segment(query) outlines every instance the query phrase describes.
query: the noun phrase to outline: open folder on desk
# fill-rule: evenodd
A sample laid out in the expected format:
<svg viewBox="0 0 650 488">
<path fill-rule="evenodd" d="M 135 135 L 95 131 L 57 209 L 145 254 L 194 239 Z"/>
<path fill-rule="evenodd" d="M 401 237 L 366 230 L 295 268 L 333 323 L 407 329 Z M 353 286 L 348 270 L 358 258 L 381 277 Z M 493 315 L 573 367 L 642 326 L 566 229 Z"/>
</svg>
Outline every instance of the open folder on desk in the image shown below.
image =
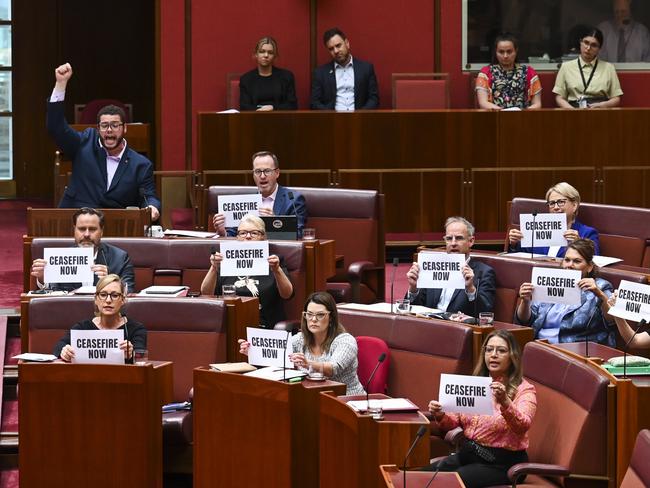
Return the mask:
<svg viewBox="0 0 650 488">
<path fill-rule="evenodd" d="M 284 379 L 288 379 L 307 376 L 307 372 L 305 371 L 296 370 L 287 368 L 285 369 L 274 366 L 270 366 L 262 368 L 246 373 L 244 375 L 271 380 L 281 381 Z"/>
<path fill-rule="evenodd" d="M 348 309 L 377 312 L 391 313 L 391 303 L 381 303 L 367 304 L 349 303 L 341 304 L 337 306 L 340 309 Z M 409 311 L 413 314 L 420 314 L 424 315 L 432 313 L 441 313 L 442 311 L 438 309 L 426 307 L 418 305 L 411 305 L 411 310 Z M 393 312 L 397 312 L 396 306 L 393 306 Z"/>
</svg>

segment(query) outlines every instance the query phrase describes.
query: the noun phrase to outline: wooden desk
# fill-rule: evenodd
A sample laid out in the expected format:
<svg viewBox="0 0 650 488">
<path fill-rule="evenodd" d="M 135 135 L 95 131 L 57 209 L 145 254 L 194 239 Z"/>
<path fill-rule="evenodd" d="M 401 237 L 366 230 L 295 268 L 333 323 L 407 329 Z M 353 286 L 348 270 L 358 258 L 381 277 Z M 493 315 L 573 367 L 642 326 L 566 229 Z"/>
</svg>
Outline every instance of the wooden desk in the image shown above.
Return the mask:
<svg viewBox="0 0 650 488">
<path fill-rule="evenodd" d="M 507 225 L 507 202 L 516 196 L 543 196 L 548 188 L 559 181 L 570 181 L 581 193 L 582 201 L 650 208 L 650 193 L 644 189 L 650 175 L 650 158 L 646 148 L 647 128 L 650 124 L 650 109 L 618 109 L 591 111 L 543 109 L 534 111 L 512 112 L 465 110 L 401 111 L 378 110 L 339 114 L 332 111 L 281 111 L 265 114 L 248 113 L 232 114 L 198 113 L 198 152 L 199 170 L 232 171 L 220 176 L 220 184 L 240 185 L 250 173 L 250 155 L 263 146 L 279 155 L 288 186 L 339 186 L 344 188 L 377 189 L 386 195 L 385 229 L 387 233 L 427 233 L 438 229 L 448 215 L 464 215 L 482 232 L 503 232 Z M 576 127 L 589 127 L 594 136 L 588 144 L 575 144 Z M 320 169 L 319 175 L 292 170 Z"/>
<path fill-rule="evenodd" d="M 616 430 L 615 441 L 616 459 L 616 472 L 617 486 L 621 483 L 629 464 L 637 435 L 640 430 L 650 428 L 650 376 L 632 376 L 625 379 L 611 374 L 600 367 L 600 360 L 607 360 L 613 357 L 622 356 L 624 352 L 597 343 L 589 342 L 587 355 L 585 342 L 549 345 L 582 361 L 601 371 L 604 376 L 608 377 L 616 389 Z"/>
<path fill-rule="evenodd" d="M 346 399 L 361 399 L 366 397 L 344 397 L 338 398 L 328 393 L 322 393 L 320 400 L 320 488 L 351 488 L 386 487 L 378 465 L 391 463 L 402 465 L 407 452 L 421 426 L 429 426 L 429 422 L 421 412 L 410 413 L 384 413 L 384 420 L 376 421 L 367 415 L 356 412 L 345 403 Z M 419 442 L 410 457 L 408 466 L 423 466 L 429 464 L 429 436 L 425 435 Z M 370 398 L 386 398 L 386 395 L 372 394 Z"/>
<path fill-rule="evenodd" d="M 272 488 L 301 488 L 318 486 L 319 474 L 318 462 L 319 456 L 318 404 L 320 391 L 332 391 L 339 395 L 345 392 L 345 385 L 333 382 L 320 382 L 286 383 L 271 381 L 235 374 L 214 372 L 203 368 L 196 368 L 194 372 L 194 400 L 193 404 L 194 438 L 194 488 L 261 486 Z"/>
<path fill-rule="evenodd" d="M 72 215 L 79 209 L 71 208 L 35 208 L 27 207 L 27 236 L 34 237 L 69 237 L 73 235 Z M 142 208 L 140 209 L 101 209 L 104 214 L 105 220 L 103 232 L 103 237 L 143 237 L 145 233 L 144 228 L 151 225 L 151 208 Z"/>
<path fill-rule="evenodd" d="M 172 364 L 167 362 L 144 366 L 48 364 L 25 363 L 19 365 L 20 388 L 19 393 L 20 479 L 21 487 L 69 486 L 118 487 L 133 486 L 162 487 L 162 421 L 161 406 L 171 400 L 172 382 Z"/>
<path fill-rule="evenodd" d="M 431 488 L 466 488 L 459 475 L 454 472 L 438 472 L 433 481 L 428 485 L 434 475 L 432 472 L 427 472 L 409 471 L 407 474 L 407 486 L 413 488 L 423 488 L 428 486 Z M 385 483 L 385 487 L 390 488 L 404 488 L 404 482 L 403 471 L 394 465 L 383 465 L 379 467 Z"/>
</svg>

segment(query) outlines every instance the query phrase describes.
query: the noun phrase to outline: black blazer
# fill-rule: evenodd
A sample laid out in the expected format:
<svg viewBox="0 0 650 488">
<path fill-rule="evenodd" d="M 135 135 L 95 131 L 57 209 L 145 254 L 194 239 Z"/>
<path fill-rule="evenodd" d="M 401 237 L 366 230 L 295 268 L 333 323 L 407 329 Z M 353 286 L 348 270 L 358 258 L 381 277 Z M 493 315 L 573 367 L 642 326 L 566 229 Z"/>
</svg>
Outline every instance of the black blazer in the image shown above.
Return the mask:
<svg viewBox="0 0 650 488">
<path fill-rule="evenodd" d="M 355 86 L 355 109 L 377 109 L 379 105 L 378 85 L 373 65 L 357 58 L 353 58 L 353 62 Z M 310 105 L 313 110 L 334 110 L 335 106 L 337 90 L 336 85 L 335 66 L 333 61 L 317 68 L 313 73 Z"/>
<path fill-rule="evenodd" d="M 446 311 L 455 313 L 459 311 L 470 316 L 475 316 L 479 313 L 484 312 L 492 312 L 494 308 L 496 289 L 496 276 L 494 270 L 489 266 L 477 260 L 470 260 L 469 265 L 474 272 L 474 284 L 477 289 L 477 295 L 475 301 L 469 301 L 465 290 L 460 289 L 455 290 L 449 305 Z M 436 308 L 441 296 L 442 289 L 437 288 L 435 289 L 421 289 L 418 294 L 412 302 L 412 304 L 425 306 L 431 308 Z"/>
<path fill-rule="evenodd" d="M 281 68 L 273 67 L 271 76 L 266 78 L 259 75 L 257 69 L 252 70 L 244 74 L 240 78 L 240 111 L 252 111 L 257 110 L 258 105 L 271 104 L 275 110 L 297 110 L 297 103 L 294 76 L 292 72 Z M 268 93 L 264 97 L 263 90 L 271 88 L 272 94 Z M 267 82 L 270 86 L 264 87 Z M 267 98 L 270 95 L 272 99 Z"/>
</svg>

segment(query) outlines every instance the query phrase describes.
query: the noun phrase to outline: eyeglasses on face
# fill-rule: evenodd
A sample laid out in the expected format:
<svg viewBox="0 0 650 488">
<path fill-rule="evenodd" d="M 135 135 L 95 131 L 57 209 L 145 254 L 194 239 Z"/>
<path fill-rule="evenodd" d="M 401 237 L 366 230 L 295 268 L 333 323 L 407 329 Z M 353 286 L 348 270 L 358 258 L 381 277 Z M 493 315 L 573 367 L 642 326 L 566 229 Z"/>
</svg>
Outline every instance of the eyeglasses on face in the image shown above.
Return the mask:
<svg viewBox="0 0 650 488">
<path fill-rule="evenodd" d="M 247 237 L 245 236 L 249 235 L 252 237 L 259 237 L 265 234 L 261 231 L 257 230 L 238 230 L 237 232 L 237 236 L 240 237 Z"/>
<path fill-rule="evenodd" d="M 100 300 L 105 301 L 109 298 L 110 296 L 111 300 L 115 301 L 122 298 L 123 294 L 117 292 L 113 292 L 109 293 L 104 291 L 100 291 L 96 295 Z"/>
<path fill-rule="evenodd" d="M 491 355 L 492 354 L 496 351 L 497 355 L 502 356 L 506 355 L 509 353 L 509 349 L 505 347 L 498 347 L 490 346 L 486 346 L 485 349 L 485 354 Z"/>
<path fill-rule="evenodd" d="M 467 239 L 463 236 L 454 236 L 446 235 L 443 237 L 444 241 L 449 243 L 454 241 L 455 240 L 457 242 L 462 242 L 466 240 Z"/>
<path fill-rule="evenodd" d="M 254 175 L 259 177 L 259 176 L 263 175 L 267 177 L 269 176 L 277 170 L 277 168 L 274 169 L 268 168 L 264 169 L 256 169 L 252 171 Z"/>
<path fill-rule="evenodd" d="M 315 319 L 319 321 L 323 320 L 330 312 L 329 311 L 325 312 L 311 313 L 313 312 L 303 311 L 303 316 L 306 320 L 311 321 Z"/>
<path fill-rule="evenodd" d="M 566 204 L 568 200 L 569 199 L 557 199 L 559 200 L 547 201 L 547 205 L 550 209 L 551 208 L 555 206 L 558 206 L 559 208 L 563 208 Z"/>
<path fill-rule="evenodd" d="M 587 40 L 583 39 L 581 42 L 585 47 L 594 49 L 598 49 L 600 48 L 600 44 L 591 42 Z"/>
<path fill-rule="evenodd" d="M 108 130 L 109 128 L 113 130 L 117 130 L 125 124 L 123 123 L 117 122 L 113 122 L 109 123 L 107 122 L 103 122 L 98 124 L 99 128 L 99 130 L 103 132 Z"/>
</svg>

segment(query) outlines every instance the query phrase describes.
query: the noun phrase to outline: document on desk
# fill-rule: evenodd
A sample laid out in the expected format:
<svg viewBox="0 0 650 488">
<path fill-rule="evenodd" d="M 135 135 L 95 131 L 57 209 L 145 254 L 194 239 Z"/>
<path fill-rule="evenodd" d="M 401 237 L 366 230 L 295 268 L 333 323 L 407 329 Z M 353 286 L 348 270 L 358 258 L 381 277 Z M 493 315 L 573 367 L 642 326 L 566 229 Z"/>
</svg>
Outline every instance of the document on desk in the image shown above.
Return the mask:
<svg viewBox="0 0 650 488">
<path fill-rule="evenodd" d="M 57 359 L 57 357 L 51 354 L 33 353 L 24 353 L 13 356 L 13 359 L 24 360 L 22 361 L 41 362 L 49 362 L 53 361 Z"/>
<path fill-rule="evenodd" d="M 215 237 L 216 234 L 213 232 L 193 231 L 187 230 L 180 230 L 168 229 L 164 231 L 164 236 L 176 236 L 198 238 L 210 238 Z"/>
<path fill-rule="evenodd" d="M 382 410 L 386 412 L 402 412 L 417 411 L 419 410 L 418 406 L 406 398 L 388 398 L 386 399 L 371 399 L 373 406 L 381 406 Z M 355 400 L 346 402 L 349 406 L 356 411 L 366 411 L 367 407 L 367 400 Z"/>
<path fill-rule="evenodd" d="M 349 303 L 338 305 L 337 308 L 342 309 L 347 309 L 378 312 L 387 313 L 391 313 L 391 303 L 383 303 L 365 304 Z M 441 310 L 417 305 L 411 305 L 411 313 L 414 314 L 441 313 Z M 395 307 L 393 307 L 393 312 L 395 312 Z"/>
<path fill-rule="evenodd" d="M 307 372 L 299 370 L 290 369 L 286 368 L 283 373 L 283 368 L 274 367 L 273 365 L 268 367 L 262 368 L 244 374 L 244 375 L 254 377 L 278 381 L 282 381 L 284 379 L 288 379 L 307 376 Z"/>
</svg>

